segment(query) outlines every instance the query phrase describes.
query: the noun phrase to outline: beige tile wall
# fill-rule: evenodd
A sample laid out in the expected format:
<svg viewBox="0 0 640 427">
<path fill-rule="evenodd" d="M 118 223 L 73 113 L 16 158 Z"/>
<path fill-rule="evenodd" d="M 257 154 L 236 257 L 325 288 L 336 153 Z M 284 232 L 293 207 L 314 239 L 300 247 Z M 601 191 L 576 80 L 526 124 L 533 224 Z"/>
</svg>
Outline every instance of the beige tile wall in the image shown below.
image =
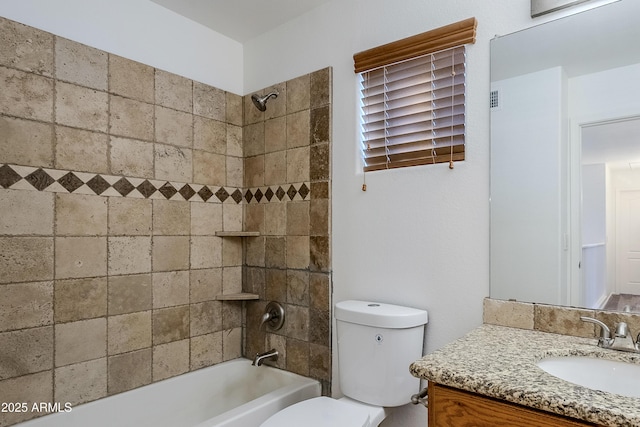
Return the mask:
<svg viewBox="0 0 640 427">
<path fill-rule="evenodd" d="M 221 229 L 242 229 L 243 206 L 234 201 L 213 203 L 76 194 L 62 192 L 14 190 L 0 185 L 0 402 L 69 402 L 74 405 L 114 394 L 242 355 L 242 303 L 216 301 L 217 294 L 242 290 L 242 242 L 238 239 L 224 240 L 214 234 Z M 19 165 L 240 188 L 243 184 L 243 107 L 239 96 L 4 19 L 0 21 L 0 164 Z M 24 414 L 0 414 L 0 427 L 37 415 L 29 412 Z"/>
<path fill-rule="evenodd" d="M 640 315 L 638 314 L 569 307 L 501 300 L 486 298 L 484 302 L 484 323 L 523 329 L 536 330 L 565 335 L 584 337 L 599 337 L 600 332 L 598 326 L 580 320 L 581 315 L 598 319 L 613 328 L 616 323 L 625 321 L 628 325 L 631 331 L 640 331 Z"/>
<path fill-rule="evenodd" d="M 276 89 L 279 93 L 277 98 L 268 100 L 266 112 L 261 112 L 252 105 L 249 94 L 244 98 L 245 136 L 245 185 L 250 188 L 279 185 L 286 191 L 291 183 L 308 182 L 310 197 L 304 200 L 289 200 L 282 203 L 250 203 L 245 206 L 245 222 L 247 229 L 261 231 L 261 236 L 246 239 L 245 253 L 244 290 L 260 294 L 260 301 L 247 303 L 245 324 L 246 334 L 246 351 L 248 356 L 273 348 L 279 350 L 280 356 L 275 365 L 285 369 L 321 380 L 326 395 L 330 392 L 331 368 L 331 300 L 330 207 L 331 83 L 332 77 L 330 67 L 263 89 L 262 95 Z M 277 331 L 259 329 L 260 318 L 268 301 L 278 301 L 284 305 L 286 318 L 284 327 Z"/>
</svg>

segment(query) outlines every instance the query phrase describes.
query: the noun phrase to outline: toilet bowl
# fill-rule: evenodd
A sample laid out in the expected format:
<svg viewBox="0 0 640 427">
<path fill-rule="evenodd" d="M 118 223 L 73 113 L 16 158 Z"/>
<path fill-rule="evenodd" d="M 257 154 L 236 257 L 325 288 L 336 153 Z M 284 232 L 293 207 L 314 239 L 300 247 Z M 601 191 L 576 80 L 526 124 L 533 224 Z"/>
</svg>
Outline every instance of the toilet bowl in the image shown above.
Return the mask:
<svg viewBox="0 0 640 427">
<path fill-rule="evenodd" d="M 424 327 L 428 319 L 426 311 L 413 308 L 375 302 L 350 300 L 337 303 L 335 309 L 338 343 L 337 342 L 340 386 L 345 397 L 338 399 L 319 397 L 303 401 L 283 409 L 262 423 L 262 427 L 376 427 L 386 418 L 392 407 L 403 405 L 410 402 L 410 397 L 419 390 L 419 380 L 411 376 L 407 367 L 421 356 L 424 337 Z"/>
</svg>

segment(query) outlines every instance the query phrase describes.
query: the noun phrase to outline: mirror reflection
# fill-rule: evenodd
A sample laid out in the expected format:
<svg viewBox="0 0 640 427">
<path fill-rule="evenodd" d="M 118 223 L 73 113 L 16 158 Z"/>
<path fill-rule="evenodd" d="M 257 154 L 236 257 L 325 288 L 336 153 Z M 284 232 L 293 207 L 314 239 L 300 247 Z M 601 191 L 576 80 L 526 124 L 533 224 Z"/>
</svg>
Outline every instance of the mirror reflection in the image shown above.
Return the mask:
<svg viewBox="0 0 640 427">
<path fill-rule="evenodd" d="M 491 298 L 617 310 L 640 311 L 640 78 L 640 47 L 640 26 L 629 16 L 640 16 L 640 1 L 622 0 L 615 3 L 493 39 L 491 45 Z"/>
</svg>

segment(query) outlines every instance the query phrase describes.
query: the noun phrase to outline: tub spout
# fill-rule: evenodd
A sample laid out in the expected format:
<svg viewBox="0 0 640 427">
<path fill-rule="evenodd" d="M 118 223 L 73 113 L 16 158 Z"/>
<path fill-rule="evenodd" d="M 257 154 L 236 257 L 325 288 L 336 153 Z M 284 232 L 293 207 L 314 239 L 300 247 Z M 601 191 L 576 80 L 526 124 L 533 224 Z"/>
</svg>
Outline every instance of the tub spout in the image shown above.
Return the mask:
<svg viewBox="0 0 640 427">
<path fill-rule="evenodd" d="M 278 357 L 278 352 L 274 349 L 264 353 L 258 353 L 254 358 L 252 365 L 255 366 L 261 366 L 266 359 L 271 359 L 275 361 L 277 361 Z"/>
</svg>

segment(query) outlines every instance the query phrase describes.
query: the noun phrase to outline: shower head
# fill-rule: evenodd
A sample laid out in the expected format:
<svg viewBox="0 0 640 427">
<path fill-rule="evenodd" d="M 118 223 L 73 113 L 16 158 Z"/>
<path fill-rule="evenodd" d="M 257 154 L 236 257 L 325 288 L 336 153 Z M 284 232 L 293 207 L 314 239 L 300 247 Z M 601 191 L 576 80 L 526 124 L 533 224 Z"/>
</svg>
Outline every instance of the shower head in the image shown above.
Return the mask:
<svg viewBox="0 0 640 427">
<path fill-rule="evenodd" d="M 274 91 L 262 97 L 254 93 L 251 97 L 253 103 L 260 111 L 264 112 L 266 109 L 266 103 L 271 97 L 275 98 L 279 95 L 277 91 Z"/>
</svg>

